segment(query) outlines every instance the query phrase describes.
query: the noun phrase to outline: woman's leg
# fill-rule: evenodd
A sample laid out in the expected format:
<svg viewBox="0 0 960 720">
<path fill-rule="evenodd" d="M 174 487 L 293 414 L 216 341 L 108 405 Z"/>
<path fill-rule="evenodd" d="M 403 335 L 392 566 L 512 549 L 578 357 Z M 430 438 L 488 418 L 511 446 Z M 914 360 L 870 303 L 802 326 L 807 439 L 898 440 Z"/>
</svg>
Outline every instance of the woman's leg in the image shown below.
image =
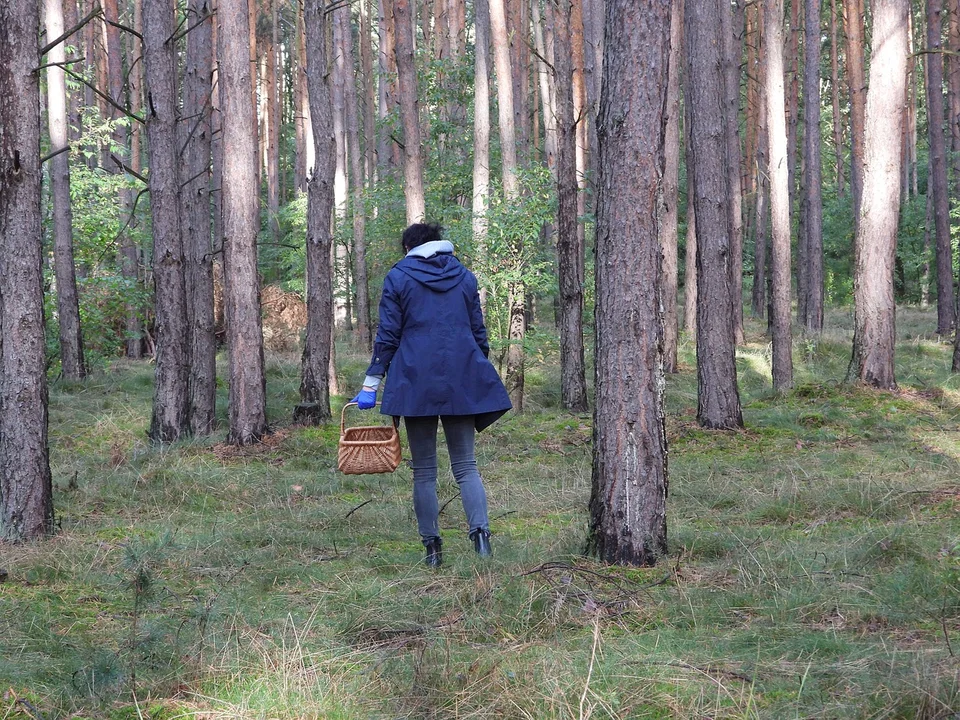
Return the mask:
<svg viewBox="0 0 960 720">
<path fill-rule="evenodd" d="M 475 422 L 473 416 L 441 416 L 453 474 L 460 488 L 461 497 L 470 532 L 480 529 L 487 530 L 489 525 L 486 493 L 477 466 L 475 455 Z"/>
<path fill-rule="evenodd" d="M 432 539 L 440 536 L 438 519 L 439 509 L 436 487 L 437 475 L 437 437 L 438 417 L 405 417 L 404 421 L 411 454 L 414 478 L 413 501 L 420 536 L 425 544 Z"/>
</svg>

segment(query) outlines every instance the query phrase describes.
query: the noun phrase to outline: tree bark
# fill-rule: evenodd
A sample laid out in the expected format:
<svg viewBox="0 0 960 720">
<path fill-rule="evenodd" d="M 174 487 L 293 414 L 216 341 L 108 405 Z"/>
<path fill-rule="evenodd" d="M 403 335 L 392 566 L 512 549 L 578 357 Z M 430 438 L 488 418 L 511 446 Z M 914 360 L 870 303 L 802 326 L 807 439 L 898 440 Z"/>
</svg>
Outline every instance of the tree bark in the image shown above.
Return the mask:
<svg viewBox="0 0 960 720">
<path fill-rule="evenodd" d="M 561 403 L 564 409 L 582 413 L 587 407 L 582 319 L 583 312 L 584 248 L 578 226 L 577 133 L 574 109 L 574 67 L 572 62 L 571 35 L 573 28 L 572 0 L 560 0 L 556 10 L 555 37 L 555 71 L 557 99 L 558 158 L 557 167 L 557 252 L 560 308 L 559 313 L 561 370 Z"/>
<path fill-rule="evenodd" d="M 86 375 L 74 259 L 70 179 L 66 81 L 64 69 L 56 64 L 65 61 L 65 47 L 61 42 L 49 52 L 47 60 L 47 111 L 51 158 L 49 170 L 53 211 L 53 239 L 61 367 L 62 375 L 68 379 L 81 379 Z M 59 38 L 65 31 L 61 0 L 44 0 L 46 38 Z"/>
<path fill-rule="evenodd" d="M 367 271 L 364 201 L 364 159 L 361 152 L 359 126 L 359 107 L 356 84 L 353 45 L 349 5 L 336 11 L 335 22 L 341 22 L 342 53 L 346 72 L 344 89 L 348 154 L 352 200 L 353 238 L 353 274 L 356 303 L 354 310 L 357 318 L 356 333 L 362 347 L 369 351 L 372 347 L 371 318 Z"/>
<path fill-rule="evenodd" d="M 147 2 L 144 7 L 143 55 L 147 93 L 147 112 L 146 119 L 149 156 L 154 269 L 156 293 L 156 362 L 153 410 L 149 437 L 156 442 L 173 442 L 189 434 L 189 360 L 190 344 L 185 283 L 184 253 L 180 233 L 180 187 L 176 108 L 177 94 L 174 43 L 168 40 L 175 33 L 174 8 L 167 3 Z"/>
<path fill-rule="evenodd" d="M 864 167 L 864 139 L 866 83 L 864 64 L 864 16 L 862 0 L 844 0 L 844 20 L 847 37 L 847 80 L 850 96 L 851 190 L 853 201 L 855 225 L 859 224 L 861 213 L 860 203 L 862 195 Z"/>
<path fill-rule="evenodd" d="M 906 77 L 908 0 L 874 0 L 870 84 L 866 102 L 865 131 L 866 144 L 861 214 L 856 234 L 854 280 L 855 318 L 853 352 L 847 379 L 883 389 L 895 389 L 894 353 L 895 341 L 895 310 L 893 278 L 900 196 L 898 191 L 901 156 L 899 142 L 903 121 L 902 103 Z"/>
<path fill-rule="evenodd" d="M 662 277 L 664 320 L 664 349 L 663 354 L 664 372 L 672 374 L 678 372 L 678 325 L 677 302 L 678 280 L 678 224 L 680 129 L 680 80 L 682 56 L 682 37 L 683 9 L 682 0 L 673 0 L 671 4 L 670 27 L 670 47 L 665 122 L 663 193 L 663 207 L 659 227 L 660 244 L 663 256 L 662 267 Z"/>
<path fill-rule="evenodd" d="M 222 185 L 223 247 L 225 285 L 224 300 L 227 332 L 229 387 L 229 425 L 228 442 L 239 445 L 256 443 L 266 431 L 265 375 L 256 243 L 259 224 L 256 108 L 253 102 L 251 72 L 252 66 L 248 43 L 250 16 L 246 0 L 218 0 L 218 50 L 222 140 L 224 148 Z"/>
<path fill-rule="evenodd" d="M 489 88 L 490 72 L 489 45 L 490 38 L 489 19 L 489 10 L 487 0 L 475 0 L 475 59 L 474 94 L 474 146 L 472 204 L 472 227 L 474 242 L 478 255 L 483 259 L 486 254 L 488 223 L 487 214 L 489 205 L 490 185 L 490 92 Z"/>
<path fill-rule="evenodd" d="M 766 261 L 768 253 L 767 230 L 769 183 L 769 170 L 767 159 L 768 136 L 766 126 L 766 106 L 763 76 L 763 66 L 765 62 L 761 53 L 761 60 L 759 70 L 761 77 L 761 85 L 759 89 L 756 161 L 756 179 L 754 274 L 752 290 L 752 315 L 756 318 L 762 318 L 766 315 L 767 299 L 768 270 Z"/>
<path fill-rule="evenodd" d="M 265 74 L 263 81 L 266 98 L 266 143 L 267 225 L 270 238 L 275 243 L 279 241 L 280 233 L 279 221 L 280 201 L 280 108 L 278 89 L 277 55 L 280 51 L 278 33 L 276 0 L 271 0 L 268 5 L 271 30 L 269 40 L 264 43 Z"/>
<path fill-rule="evenodd" d="M 376 102 L 375 95 L 376 81 L 373 71 L 373 57 L 371 33 L 371 0 L 360 0 L 360 48 L 363 95 L 363 114 L 365 174 L 368 183 L 373 183 L 377 164 L 377 157 L 375 131 L 375 124 Z"/>
<path fill-rule="evenodd" d="M 404 190 L 406 206 L 406 218 L 408 224 L 422 222 L 425 216 L 422 151 L 419 120 L 418 88 L 412 39 L 412 22 L 410 6 L 410 0 L 394 0 L 394 19 L 396 36 L 395 47 L 400 99 L 401 121 L 403 127 L 404 147 Z"/>
<path fill-rule="evenodd" d="M 831 66 L 831 92 L 833 123 L 833 134 L 835 158 L 835 174 L 838 197 L 843 197 L 845 193 L 843 128 L 840 105 L 840 85 L 839 62 L 838 33 L 838 18 L 836 4 L 836 0 L 830 0 Z"/>
<path fill-rule="evenodd" d="M 741 344 L 744 338 L 742 301 L 743 251 L 742 189 L 741 180 L 741 159 L 739 130 L 740 62 L 742 52 L 742 37 L 738 28 L 735 24 L 730 2 L 720 5 L 720 18 L 722 38 L 722 48 L 724 128 L 727 160 L 726 168 L 727 178 L 728 211 L 730 218 L 730 230 L 728 267 L 730 272 L 729 285 L 732 303 L 731 307 L 735 344 Z M 738 7 L 741 0 L 737 0 Z"/>
<path fill-rule="evenodd" d="M 684 316 L 683 329 L 690 335 L 697 333 L 697 234 L 695 206 L 694 171 L 692 145 L 690 135 L 691 120 L 690 91 L 685 81 L 683 102 L 684 120 L 683 128 L 687 182 L 686 181 L 687 200 L 685 248 L 684 295 Z M 694 51 L 686 45 L 688 41 L 684 30 L 682 30 L 685 58 L 687 52 Z"/>
<path fill-rule="evenodd" d="M 67 128 L 68 132 L 68 142 L 72 145 L 78 142 L 82 135 L 82 121 L 80 111 L 80 105 L 81 91 L 78 89 L 68 93 L 68 102 L 67 106 L 68 120 Z M 78 0 L 64 0 L 62 16 L 64 28 L 72 28 L 77 26 L 79 19 Z M 83 30 L 67 39 L 65 43 L 75 49 L 74 55 L 79 56 L 83 51 Z M 72 151 L 78 149 L 74 147 Z"/>
<path fill-rule="evenodd" d="M 494 50 L 494 61 L 497 84 L 502 180 L 505 201 L 509 206 L 519 198 L 519 192 L 516 130 L 514 114 L 514 89 L 504 0 L 490 0 L 489 5 L 491 29 L 491 39 Z M 509 344 L 507 352 L 505 383 L 515 410 L 519 412 L 523 409 L 524 361 L 523 343 L 526 327 L 526 300 L 525 289 L 521 282 L 513 282 L 508 289 L 508 304 L 509 310 L 508 333 Z M 523 241 L 521 237 L 511 239 L 519 256 Z"/>
<path fill-rule="evenodd" d="M 814 336 L 819 335 L 823 329 L 824 297 L 823 241 L 822 226 L 822 168 L 821 163 L 819 46 L 820 30 L 820 0 L 806 0 L 805 13 L 804 104 L 804 149 L 805 175 L 803 187 L 806 207 L 805 278 L 806 293 L 805 312 L 803 319 L 805 331 Z"/>
<path fill-rule="evenodd" d="M 730 212 L 728 139 L 724 109 L 725 83 L 722 68 L 723 46 L 721 14 L 730 10 L 723 5 L 724 0 L 712 0 L 706 3 L 685 2 L 685 38 L 697 40 L 697 46 L 687 43 L 687 98 L 690 108 L 690 149 L 694 178 L 693 203 L 698 234 L 697 253 L 697 279 L 698 291 L 697 316 L 698 422 L 706 428 L 738 428 L 743 426 L 736 373 L 733 299 L 730 290 L 731 239 L 732 233 Z"/>
<path fill-rule="evenodd" d="M 557 135 L 556 120 L 557 114 L 553 75 L 550 70 L 548 58 L 552 55 L 552 49 L 548 51 L 548 45 L 553 42 L 545 37 L 549 24 L 541 14 L 539 0 L 532 0 L 531 7 L 534 41 L 537 52 L 535 62 L 539 83 L 544 131 L 543 148 L 543 161 L 554 178 L 556 177 Z M 553 3 L 545 3 L 543 15 L 550 17 L 553 13 Z"/>
<path fill-rule="evenodd" d="M 924 55 L 926 66 L 926 89 L 931 177 L 928 182 L 932 185 L 935 233 L 936 237 L 937 299 L 937 334 L 948 335 L 956 322 L 956 310 L 954 302 L 954 286 L 953 257 L 950 233 L 949 200 L 947 186 L 946 146 L 943 128 L 944 109 L 943 96 L 943 61 L 941 35 L 942 31 L 941 16 L 942 0 L 926 0 L 927 42 L 927 51 Z"/>
<path fill-rule="evenodd" d="M 666 554 L 667 446 L 663 405 L 664 381 L 662 365 L 663 328 L 659 297 L 661 276 L 658 228 L 659 181 L 664 167 L 663 149 L 669 54 L 670 0 L 653 0 L 641 13 L 627 0 L 607 0 L 604 73 L 599 122 L 600 177 L 599 181 L 596 277 L 596 405 L 593 427 L 593 463 L 588 550 L 605 562 L 651 566 Z M 631 378 L 631 392 L 624 393 L 623 378 Z"/>
<path fill-rule="evenodd" d="M 189 409 L 191 430 L 194 435 L 205 436 L 212 432 L 216 423 L 216 346 L 214 308 L 210 181 L 211 157 L 211 110 L 213 49 L 212 30 L 213 18 L 209 0 L 189 0 L 189 21 L 193 28 L 188 34 L 184 66 L 183 97 L 183 164 L 185 177 L 181 192 L 181 218 L 186 274 L 187 309 L 191 344 L 189 370 L 190 405 Z"/>
<path fill-rule="evenodd" d="M 773 347 L 772 356 L 773 387 L 776 392 L 784 392 L 793 387 L 791 312 L 791 274 L 789 177 L 787 166 L 788 143 L 785 104 L 783 49 L 783 0 L 768 0 L 765 9 L 765 31 L 764 35 L 765 57 L 766 105 L 771 221 L 771 278 L 772 282 L 771 317 Z"/>
<path fill-rule="evenodd" d="M 39 538 L 53 531 L 52 483 L 48 455 L 48 419 L 43 306 L 40 141 L 40 93 L 38 68 L 39 4 L 30 2 L 0 3 L 0 94 L 4 99 L 0 106 L 0 289 L 0 540 L 19 541 Z"/>
<path fill-rule="evenodd" d="M 330 371 L 333 343 L 333 298 L 330 223 L 334 204 L 333 187 L 335 164 L 335 143 L 332 131 L 332 109 L 329 83 L 325 0 L 307 0 L 304 9 L 307 49 L 307 73 L 315 149 L 316 167 L 308 186 L 308 223 L 306 245 L 307 267 L 307 300 L 308 318 L 302 358 L 300 392 L 302 405 L 316 408 L 314 422 L 324 421 L 330 417 Z"/>
</svg>

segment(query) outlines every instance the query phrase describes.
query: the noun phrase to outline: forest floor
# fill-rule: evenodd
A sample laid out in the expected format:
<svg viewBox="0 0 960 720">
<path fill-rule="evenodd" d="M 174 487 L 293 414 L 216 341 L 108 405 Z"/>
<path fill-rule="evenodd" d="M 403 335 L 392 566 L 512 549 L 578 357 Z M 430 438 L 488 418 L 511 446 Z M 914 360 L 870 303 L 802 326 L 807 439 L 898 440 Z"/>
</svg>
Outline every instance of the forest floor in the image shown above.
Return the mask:
<svg viewBox="0 0 960 720">
<path fill-rule="evenodd" d="M 933 314 L 903 308 L 898 315 L 898 393 L 876 392 L 842 385 L 850 353 L 851 313 L 834 312 L 823 340 L 795 342 L 797 390 L 781 398 L 770 390 L 768 341 L 754 323 L 737 357 L 746 430 L 710 433 L 697 427 L 694 344 L 682 341 L 682 373 L 667 380 L 669 557 L 652 569 L 615 569 L 582 556 L 591 476 L 591 416 L 559 412 L 556 355 L 548 348 L 529 361 L 529 411 L 507 417 L 478 438 L 478 455 L 489 494 L 495 556 L 487 562 L 476 558 L 465 535 L 455 484 L 440 463 L 445 566 L 438 572 L 424 568 L 410 501 L 411 470 L 405 465 L 392 476 L 342 476 L 336 470 L 337 426 L 295 427 L 289 423 L 299 387 L 296 356 L 269 359 L 268 391 L 275 432 L 256 448 L 236 449 L 208 439 L 157 449 L 146 442 L 154 367 L 122 363 L 79 384 L 52 384 L 50 435 L 59 531 L 45 543 L 0 547 L 0 567 L 9 573 L 0 585 L 0 720 L 232 718 L 958 718 L 960 696 L 960 377 L 949 375 L 951 344 L 930 334 Z M 341 347 L 343 377 L 360 380 L 365 359 Z"/>
</svg>

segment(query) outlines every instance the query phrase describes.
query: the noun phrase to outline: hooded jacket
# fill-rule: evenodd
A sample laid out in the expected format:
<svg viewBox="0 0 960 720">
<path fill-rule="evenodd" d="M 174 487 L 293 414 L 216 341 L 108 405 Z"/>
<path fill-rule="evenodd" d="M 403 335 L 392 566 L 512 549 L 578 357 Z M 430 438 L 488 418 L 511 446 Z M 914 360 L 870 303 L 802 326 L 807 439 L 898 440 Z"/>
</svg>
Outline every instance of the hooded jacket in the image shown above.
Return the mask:
<svg viewBox="0 0 960 720">
<path fill-rule="evenodd" d="M 385 279 L 379 307 L 379 323 L 371 363 L 367 370 L 367 376 L 388 376 L 381 400 L 381 412 L 386 415 L 416 417 L 446 415 L 474 415 L 478 431 L 484 429 L 512 407 L 508 395 L 496 370 L 488 359 L 489 347 L 481 309 L 476 277 L 453 254 L 453 245 L 446 241 L 437 241 L 415 248 L 389 271 Z"/>
</svg>

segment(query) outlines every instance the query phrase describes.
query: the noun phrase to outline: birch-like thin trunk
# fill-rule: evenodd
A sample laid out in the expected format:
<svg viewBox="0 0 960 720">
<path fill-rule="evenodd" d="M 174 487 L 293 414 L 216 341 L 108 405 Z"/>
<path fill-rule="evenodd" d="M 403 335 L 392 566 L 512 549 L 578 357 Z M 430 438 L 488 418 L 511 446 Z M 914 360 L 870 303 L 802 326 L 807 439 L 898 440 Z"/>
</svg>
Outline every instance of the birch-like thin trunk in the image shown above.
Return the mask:
<svg viewBox="0 0 960 720">
<path fill-rule="evenodd" d="M 0 170 L 0 539 L 14 542 L 41 538 L 54 530 L 51 470 L 49 464 L 46 363 L 43 307 L 40 139 L 40 92 L 38 68 L 39 2 L 11 2 L 0 4 L 0 56 L 4 65 L 0 77 Z"/>
<path fill-rule="evenodd" d="M 833 140 L 835 156 L 835 176 L 838 196 L 843 197 L 845 193 L 843 128 L 840 106 L 840 85 L 839 62 L 838 33 L 838 18 L 836 0 L 830 0 L 830 23 L 831 45 L 830 55 L 831 61 L 831 94 L 833 122 Z"/>
<path fill-rule="evenodd" d="M 72 215 L 70 191 L 69 142 L 65 72 L 59 64 L 65 61 L 65 46 L 60 42 L 47 55 L 47 114 L 51 153 L 50 170 L 51 193 L 53 210 L 53 240 L 61 366 L 63 377 L 70 379 L 79 379 L 86 376 L 74 258 Z M 65 32 L 61 0 L 44 0 L 46 38 L 58 38 Z"/>
<path fill-rule="evenodd" d="M 472 205 L 472 227 L 474 242 L 479 256 L 485 261 L 488 224 L 487 214 L 489 205 L 490 185 L 490 109 L 489 10 L 487 0 L 475 0 L 475 65 L 474 88 L 474 149 Z"/>
<path fill-rule="evenodd" d="M 156 442 L 172 442 L 189 435 L 189 393 L 190 333 L 188 322 L 184 258 L 180 222 L 180 162 L 177 132 L 177 93 L 175 48 L 169 39 L 175 31 L 174 8 L 167 3 L 147 2 L 144 7 L 143 58 L 147 92 L 146 119 L 150 173 L 150 184 L 153 243 L 153 272 L 156 291 L 156 362 L 153 410 L 149 436 Z"/>
</svg>

